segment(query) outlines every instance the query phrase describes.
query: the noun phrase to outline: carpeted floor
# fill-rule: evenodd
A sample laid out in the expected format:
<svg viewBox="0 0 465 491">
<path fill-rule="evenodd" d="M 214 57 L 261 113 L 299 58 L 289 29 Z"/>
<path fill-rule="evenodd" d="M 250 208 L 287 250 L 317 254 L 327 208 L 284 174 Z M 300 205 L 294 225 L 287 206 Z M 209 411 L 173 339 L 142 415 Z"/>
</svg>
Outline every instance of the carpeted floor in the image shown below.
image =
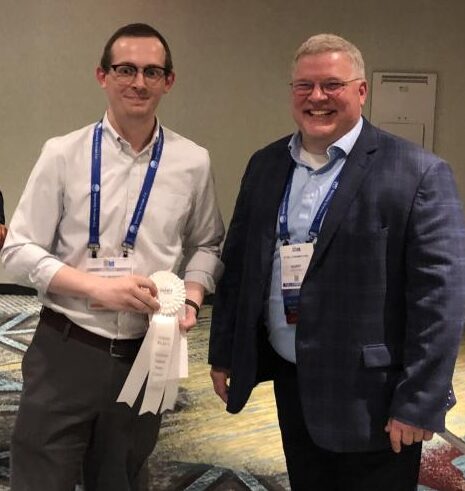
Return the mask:
<svg viewBox="0 0 465 491">
<path fill-rule="evenodd" d="M 272 491 L 289 490 L 271 386 L 264 383 L 254 391 L 253 397 L 241 414 L 233 416 L 225 412 L 223 404 L 212 391 L 206 361 L 210 313 L 209 306 L 202 308 L 198 326 L 189 336 L 189 378 L 183 382 L 175 411 L 165 414 L 158 444 L 149 462 L 149 489 L 159 491 L 231 491 L 235 490 Z M 21 386 L 20 364 L 22 356 L 33 334 L 39 309 L 35 297 L 0 295 L 0 491 L 8 491 L 9 437 L 17 408 Z M 424 448 L 420 490 L 465 491 L 465 456 L 439 436 Z M 455 385 L 462 394 L 461 404 L 448 415 L 448 428 L 457 435 L 465 437 L 465 343 L 462 348 Z"/>
</svg>

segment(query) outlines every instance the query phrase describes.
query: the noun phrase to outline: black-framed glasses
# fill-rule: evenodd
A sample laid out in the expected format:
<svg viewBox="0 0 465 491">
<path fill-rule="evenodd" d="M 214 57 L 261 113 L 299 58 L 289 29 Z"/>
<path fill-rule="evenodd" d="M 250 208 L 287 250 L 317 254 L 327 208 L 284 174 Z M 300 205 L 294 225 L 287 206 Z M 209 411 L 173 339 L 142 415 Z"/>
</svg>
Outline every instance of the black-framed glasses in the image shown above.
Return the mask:
<svg viewBox="0 0 465 491">
<path fill-rule="evenodd" d="M 169 72 L 166 68 L 156 65 L 150 65 L 143 67 L 138 67 L 135 65 L 126 63 L 124 64 L 117 64 L 111 65 L 117 81 L 122 84 L 130 84 L 139 72 L 143 73 L 144 80 L 148 84 L 154 84 L 158 82 L 169 74 Z"/>
<path fill-rule="evenodd" d="M 316 83 L 311 81 L 303 80 L 298 80 L 290 82 L 289 84 L 291 87 L 294 94 L 304 96 L 310 96 L 317 85 L 320 88 L 321 92 L 328 96 L 335 96 L 339 94 L 348 84 L 354 81 L 363 80 L 359 77 L 346 81 L 332 80 Z"/>
</svg>

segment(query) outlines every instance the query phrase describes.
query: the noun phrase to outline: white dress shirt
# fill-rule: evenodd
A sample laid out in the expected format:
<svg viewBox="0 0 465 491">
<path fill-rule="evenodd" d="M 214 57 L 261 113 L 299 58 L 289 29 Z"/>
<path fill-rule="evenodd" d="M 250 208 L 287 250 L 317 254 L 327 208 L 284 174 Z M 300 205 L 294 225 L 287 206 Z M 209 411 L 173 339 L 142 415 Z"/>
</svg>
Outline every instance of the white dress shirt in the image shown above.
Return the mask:
<svg viewBox="0 0 465 491">
<path fill-rule="evenodd" d="M 9 233 L 2 254 L 5 267 L 18 283 L 37 288 L 40 299 L 45 305 L 65 315 L 75 323 L 99 335 L 112 338 L 135 338 L 144 335 L 147 324 L 147 315 L 120 312 L 88 310 L 86 299 L 46 293 L 53 275 L 65 264 L 84 271 L 89 253 L 87 246 L 89 235 L 91 156 L 94 124 L 73 132 L 47 141 L 29 179 L 19 204 L 11 220 Z M 160 163 L 136 240 L 134 251 L 130 252 L 134 274 L 146 276 L 160 270 L 168 270 L 182 275 L 185 281 L 199 282 L 211 293 L 222 268 L 219 253 L 224 230 L 215 195 L 208 152 L 191 141 L 163 127 L 165 140 Z M 99 257 L 113 257 L 122 255 L 121 243 L 124 239 L 136 205 L 159 128 L 158 123 L 151 141 L 141 152 L 137 153 L 117 133 L 104 115 L 103 124 L 101 178 L 100 237 Z"/>
</svg>

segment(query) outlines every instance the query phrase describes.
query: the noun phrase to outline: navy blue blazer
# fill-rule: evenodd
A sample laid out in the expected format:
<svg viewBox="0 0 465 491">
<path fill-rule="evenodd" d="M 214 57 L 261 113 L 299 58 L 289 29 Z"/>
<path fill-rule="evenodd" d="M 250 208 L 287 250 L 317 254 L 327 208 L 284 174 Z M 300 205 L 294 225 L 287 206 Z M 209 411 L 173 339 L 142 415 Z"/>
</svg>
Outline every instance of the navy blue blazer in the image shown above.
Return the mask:
<svg viewBox="0 0 465 491">
<path fill-rule="evenodd" d="M 317 445 L 333 451 L 365 451 L 386 448 L 391 444 L 384 428 L 389 417 L 433 431 L 443 431 L 446 410 L 454 403 L 451 381 L 464 319 L 465 295 L 465 231 L 462 207 L 449 166 L 438 157 L 411 143 L 375 128 L 365 120 L 362 131 L 343 168 L 339 186 L 328 211 L 302 286 L 296 337 L 297 371 L 304 416 L 309 433 Z M 268 296 L 278 210 L 291 165 L 288 136 L 254 153 L 246 169 L 222 255 L 226 270 L 215 294 L 208 363 L 232 370 L 227 409 L 234 414 L 242 409 L 257 382 L 273 377 L 273 357 L 277 356 L 269 346 L 263 320 L 264 299 Z"/>
</svg>

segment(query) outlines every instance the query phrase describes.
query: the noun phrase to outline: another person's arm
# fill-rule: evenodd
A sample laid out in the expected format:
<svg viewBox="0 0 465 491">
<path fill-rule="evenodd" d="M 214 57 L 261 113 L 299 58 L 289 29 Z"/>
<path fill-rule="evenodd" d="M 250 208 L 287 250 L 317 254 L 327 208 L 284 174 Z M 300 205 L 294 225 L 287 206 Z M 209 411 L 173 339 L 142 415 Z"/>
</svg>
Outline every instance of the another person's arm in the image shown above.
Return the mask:
<svg viewBox="0 0 465 491">
<path fill-rule="evenodd" d="M 6 226 L 4 224 L 0 224 L 0 248 L 1 250 L 3 246 L 7 235 L 8 230 Z"/>
<path fill-rule="evenodd" d="M 237 313 L 237 305 L 243 269 L 243 261 L 245 254 L 248 220 L 250 215 L 249 204 L 249 199 L 251 187 L 250 170 L 253 165 L 253 156 L 241 181 L 241 186 L 223 249 L 222 258 L 225 270 L 216 290 L 210 334 L 209 351 L 208 361 L 211 366 L 210 376 L 212 380 L 215 393 L 227 404 L 228 394 L 233 340 Z"/>
<path fill-rule="evenodd" d="M 1 191 L 0 192 L 0 249 L 2 248 L 7 234 L 7 229 L 5 225 L 5 221 L 4 206 L 3 197 Z"/>
</svg>

